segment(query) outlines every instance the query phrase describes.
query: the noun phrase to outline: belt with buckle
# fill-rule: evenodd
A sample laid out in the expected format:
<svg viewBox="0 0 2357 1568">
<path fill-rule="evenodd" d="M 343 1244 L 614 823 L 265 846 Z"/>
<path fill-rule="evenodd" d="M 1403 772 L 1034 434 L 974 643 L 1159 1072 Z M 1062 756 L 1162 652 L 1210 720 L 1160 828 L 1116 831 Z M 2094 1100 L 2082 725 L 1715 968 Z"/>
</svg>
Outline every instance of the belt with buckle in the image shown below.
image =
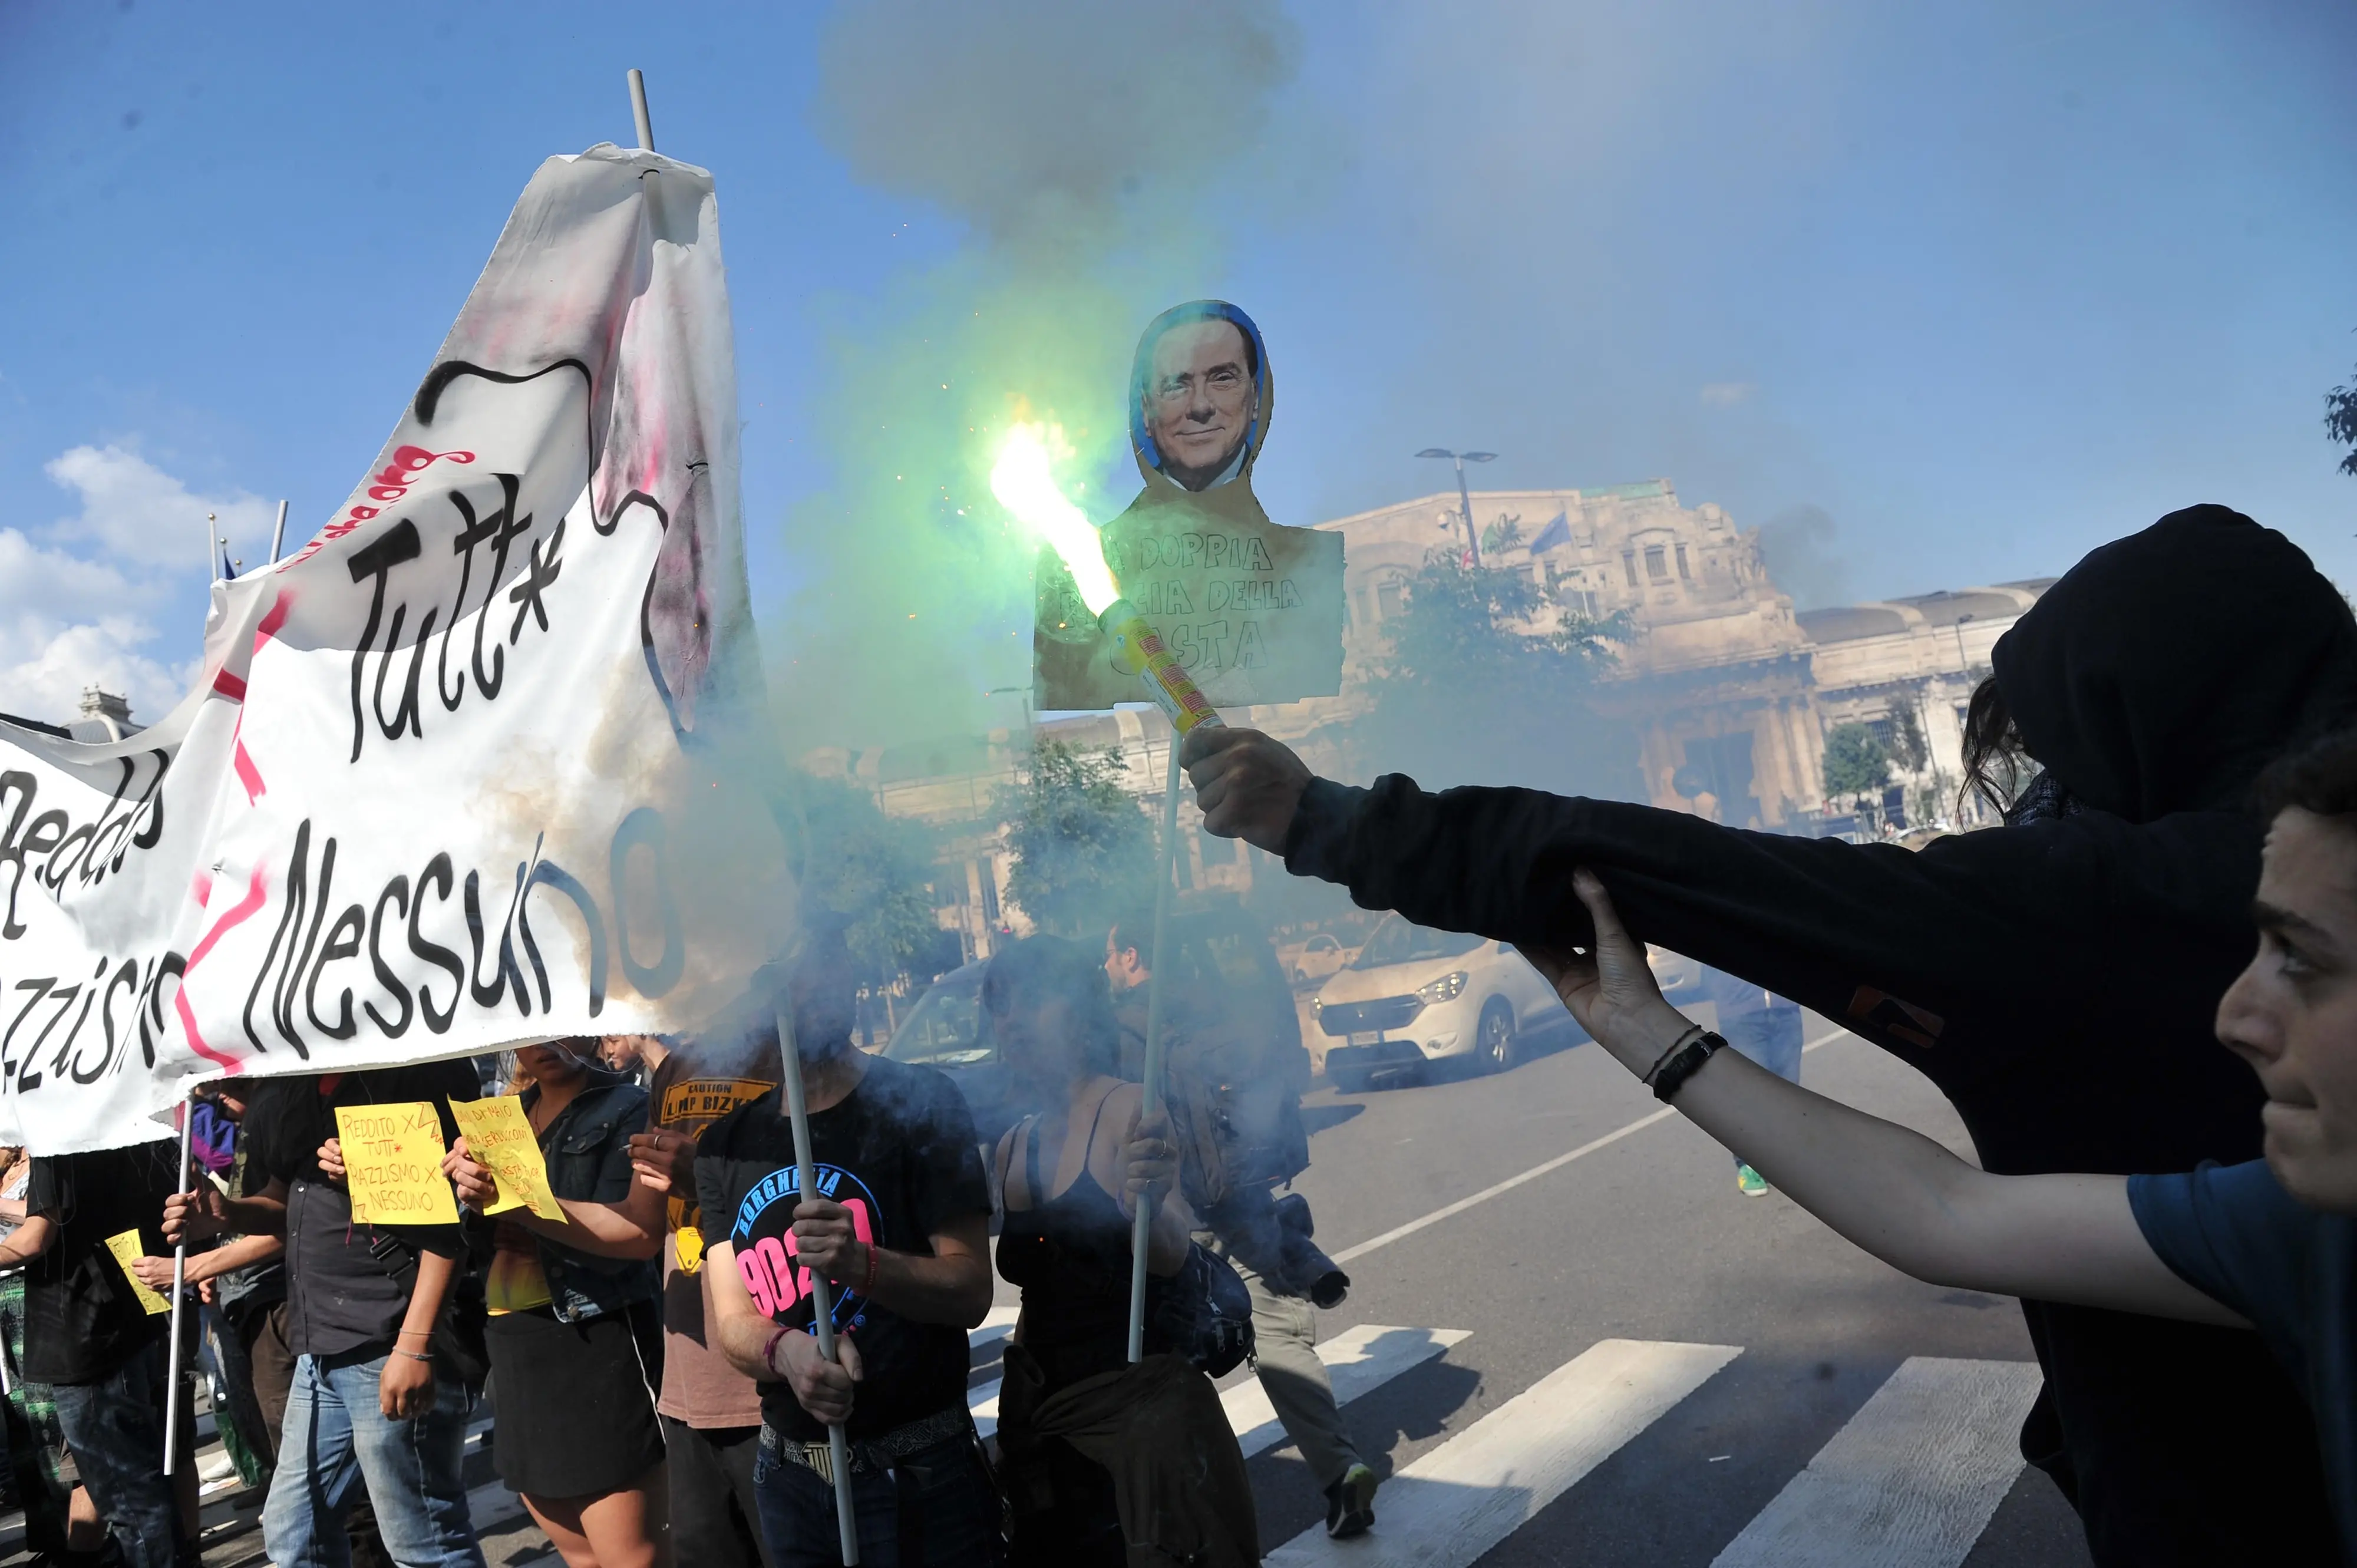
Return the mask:
<svg viewBox="0 0 2357 1568">
<path fill-rule="evenodd" d="M 853 1441 L 849 1445 L 853 1474 L 877 1473 L 895 1468 L 895 1462 L 969 1435 L 973 1433 L 971 1413 L 963 1404 L 947 1408 L 873 1438 Z M 809 1468 L 831 1486 L 834 1480 L 831 1446 L 827 1441 L 809 1443 L 790 1439 L 764 1421 L 759 1439 L 762 1451 L 776 1458 Z"/>
</svg>

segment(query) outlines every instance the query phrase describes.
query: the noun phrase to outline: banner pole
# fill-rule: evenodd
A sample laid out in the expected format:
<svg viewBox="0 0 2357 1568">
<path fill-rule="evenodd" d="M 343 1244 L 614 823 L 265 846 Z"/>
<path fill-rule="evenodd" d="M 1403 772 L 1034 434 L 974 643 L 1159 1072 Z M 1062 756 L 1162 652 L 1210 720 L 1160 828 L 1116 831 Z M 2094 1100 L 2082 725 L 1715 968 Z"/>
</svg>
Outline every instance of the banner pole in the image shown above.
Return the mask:
<svg viewBox="0 0 2357 1568">
<path fill-rule="evenodd" d="M 1171 899 L 1177 853 L 1177 821 L 1182 775 L 1179 764 L 1181 736 L 1174 725 L 1171 735 L 1151 945 L 1141 1117 L 1151 1117 L 1160 1107 L 1163 1069 L 1162 1004 Z M 1142 1359 L 1147 1276 L 1148 1240 L 1154 1214 L 1154 1204 L 1142 1195 L 1135 1214 L 1127 1355 L 1133 1364 Z"/>
<path fill-rule="evenodd" d="M 797 1170 L 798 1189 L 802 1202 L 813 1201 L 817 1195 L 803 1079 L 788 1002 L 776 1010 L 781 1050 L 781 1085 L 785 1096 Z M 859 1561 L 848 1442 L 842 1423 L 829 1423 L 827 1430 L 836 1507 L 842 1563 L 850 1568 Z M 833 1320 L 831 1283 L 814 1269 L 809 1273 L 813 1324 L 821 1357 L 831 1363 L 838 1360 Z"/>
<path fill-rule="evenodd" d="M 210 511 L 206 514 L 207 531 L 207 552 L 209 580 L 218 582 L 221 576 L 221 562 L 220 550 L 217 541 L 217 515 Z"/>
<path fill-rule="evenodd" d="M 288 510 L 288 500 L 282 499 L 278 504 L 269 562 L 274 564 L 280 559 Z"/>
<path fill-rule="evenodd" d="M 187 1233 L 184 1226 L 180 1240 L 175 1244 L 167 1359 L 167 1403 L 162 1474 L 168 1478 L 175 1474 L 180 1391 L 182 1330 L 187 1257 Z M 177 1190 L 189 1191 L 188 1175 L 193 1123 L 193 1087 L 180 1107 Z"/>
<path fill-rule="evenodd" d="M 651 118 L 642 73 L 638 68 L 628 70 L 627 77 L 632 106 L 639 149 L 651 152 L 655 150 L 651 129 Z"/>
</svg>

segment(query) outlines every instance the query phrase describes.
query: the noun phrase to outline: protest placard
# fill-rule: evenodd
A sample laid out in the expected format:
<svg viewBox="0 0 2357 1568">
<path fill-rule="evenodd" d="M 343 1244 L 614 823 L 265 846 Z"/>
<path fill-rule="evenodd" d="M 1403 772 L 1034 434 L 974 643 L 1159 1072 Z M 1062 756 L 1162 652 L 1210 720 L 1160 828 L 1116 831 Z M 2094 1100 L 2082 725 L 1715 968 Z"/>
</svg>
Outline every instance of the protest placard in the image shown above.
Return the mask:
<svg viewBox="0 0 2357 1568">
<path fill-rule="evenodd" d="M 1147 327 L 1136 351 L 1128 399 L 1132 446 L 1145 486 L 1128 509 L 1102 528 L 1101 547 L 1122 594 L 1158 632 L 1182 669 L 1215 706 L 1228 708 L 1336 694 L 1341 689 L 1344 541 L 1337 532 L 1282 526 L 1267 518 L 1253 490 L 1252 477 L 1273 413 L 1273 382 L 1265 344 L 1248 316 L 1228 303 L 1203 299 L 1167 310 Z M 1055 552 L 1046 550 L 1036 566 L 1035 701 L 1042 709 L 1101 709 L 1138 699 L 1136 673 L 1115 661 L 1113 639 L 1089 611 Z"/>
<path fill-rule="evenodd" d="M 549 1187 L 544 1156 L 518 1097 L 501 1094 L 468 1101 L 450 1101 L 451 1110 L 473 1160 L 492 1171 L 500 1186 L 500 1201 L 487 1212 L 499 1213 L 522 1205 L 542 1219 L 562 1220 L 565 1213 Z"/>
<path fill-rule="evenodd" d="M 457 1224 L 458 1219 L 453 1191 L 440 1166 L 446 1149 L 436 1108 L 427 1101 L 336 1107 L 336 1115 L 354 1221 L 380 1225 Z"/>
<path fill-rule="evenodd" d="M 148 1315 L 162 1315 L 171 1310 L 169 1301 L 147 1286 L 135 1272 L 133 1265 L 145 1255 L 145 1249 L 139 1232 L 135 1228 L 106 1239 L 105 1245 L 117 1261 L 136 1299 Z"/>
</svg>

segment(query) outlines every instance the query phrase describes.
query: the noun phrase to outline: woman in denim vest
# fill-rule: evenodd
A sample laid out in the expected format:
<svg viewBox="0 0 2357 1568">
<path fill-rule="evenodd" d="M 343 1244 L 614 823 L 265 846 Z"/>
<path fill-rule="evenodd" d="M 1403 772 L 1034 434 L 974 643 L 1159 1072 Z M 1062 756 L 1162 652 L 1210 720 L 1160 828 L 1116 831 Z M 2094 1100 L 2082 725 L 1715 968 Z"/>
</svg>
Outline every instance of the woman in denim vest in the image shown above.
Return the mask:
<svg viewBox="0 0 2357 1568">
<path fill-rule="evenodd" d="M 648 1095 L 628 1078 L 597 1064 L 596 1040 L 577 1038 L 516 1051 L 522 1107 L 541 1145 L 550 1188 L 565 1216 L 552 1221 L 520 1207 L 499 1214 L 486 1293 L 490 1314 L 486 1331 L 496 1407 L 494 1468 L 555 1544 L 569 1568 L 651 1568 L 662 1560 L 667 1491 L 662 1442 L 653 1406 L 661 1380 L 661 1316 L 654 1259 L 663 1231 L 663 1196 L 633 1182 L 628 1140 L 648 1124 Z M 472 1159 L 462 1138 L 445 1161 L 461 1201 L 479 1211 L 496 1208 L 501 1197 L 493 1173 Z"/>
</svg>

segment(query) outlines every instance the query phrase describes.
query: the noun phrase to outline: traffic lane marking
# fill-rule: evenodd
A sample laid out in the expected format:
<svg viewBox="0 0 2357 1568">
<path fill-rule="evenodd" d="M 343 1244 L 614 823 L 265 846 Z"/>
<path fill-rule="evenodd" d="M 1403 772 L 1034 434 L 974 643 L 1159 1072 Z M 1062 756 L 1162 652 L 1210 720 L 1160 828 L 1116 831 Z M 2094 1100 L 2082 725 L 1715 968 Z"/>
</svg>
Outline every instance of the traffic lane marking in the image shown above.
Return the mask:
<svg viewBox="0 0 2357 1568">
<path fill-rule="evenodd" d="M 1327 1367 L 1336 1405 L 1343 1406 L 1469 1337 L 1470 1330 L 1412 1328 L 1361 1324 L 1317 1345 L 1317 1357 Z M 1257 1374 L 1222 1391 L 1222 1402 L 1245 1459 L 1288 1440 Z"/>
<path fill-rule="evenodd" d="M 1958 1568 L 2026 1466 L 2016 1436 L 2042 1383 L 2037 1363 L 1918 1357 L 1908 1359 L 1714 1561 L 1713 1568 Z"/>
<path fill-rule="evenodd" d="M 1738 1347 L 1606 1338 L 1392 1477 L 1379 1494 L 1377 1528 L 1367 1536 L 1343 1543 L 1328 1539 L 1320 1523 L 1307 1530 L 1265 1559 L 1270 1568 L 1303 1568 L 1348 1563 L 1354 1568 L 1467 1568 L 1740 1355 Z"/>
<path fill-rule="evenodd" d="M 1469 1330 L 1406 1328 L 1361 1324 L 1316 1346 L 1317 1355 L 1329 1369 L 1337 1406 L 1344 1405 L 1471 1337 Z M 1285 1437 L 1273 1407 L 1255 1375 L 1221 1392 L 1222 1403 L 1246 1458 L 1275 1445 Z M 978 1433 L 986 1439 L 995 1433 L 1002 1380 L 993 1380 L 970 1390 L 969 1404 Z"/>
<path fill-rule="evenodd" d="M 1466 1211 L 1675 1115 L 1674 1107 L 1665 1106 L 1659 1110 L 1504 1180 L 1355 1245 L 1332 1256 L 1337 1264 L 1344 1264 Z M 1849 1031 L 1837 1029 L 1803 1045 L 1804 1053 L 1847 1036 Z"/>
</svg>

